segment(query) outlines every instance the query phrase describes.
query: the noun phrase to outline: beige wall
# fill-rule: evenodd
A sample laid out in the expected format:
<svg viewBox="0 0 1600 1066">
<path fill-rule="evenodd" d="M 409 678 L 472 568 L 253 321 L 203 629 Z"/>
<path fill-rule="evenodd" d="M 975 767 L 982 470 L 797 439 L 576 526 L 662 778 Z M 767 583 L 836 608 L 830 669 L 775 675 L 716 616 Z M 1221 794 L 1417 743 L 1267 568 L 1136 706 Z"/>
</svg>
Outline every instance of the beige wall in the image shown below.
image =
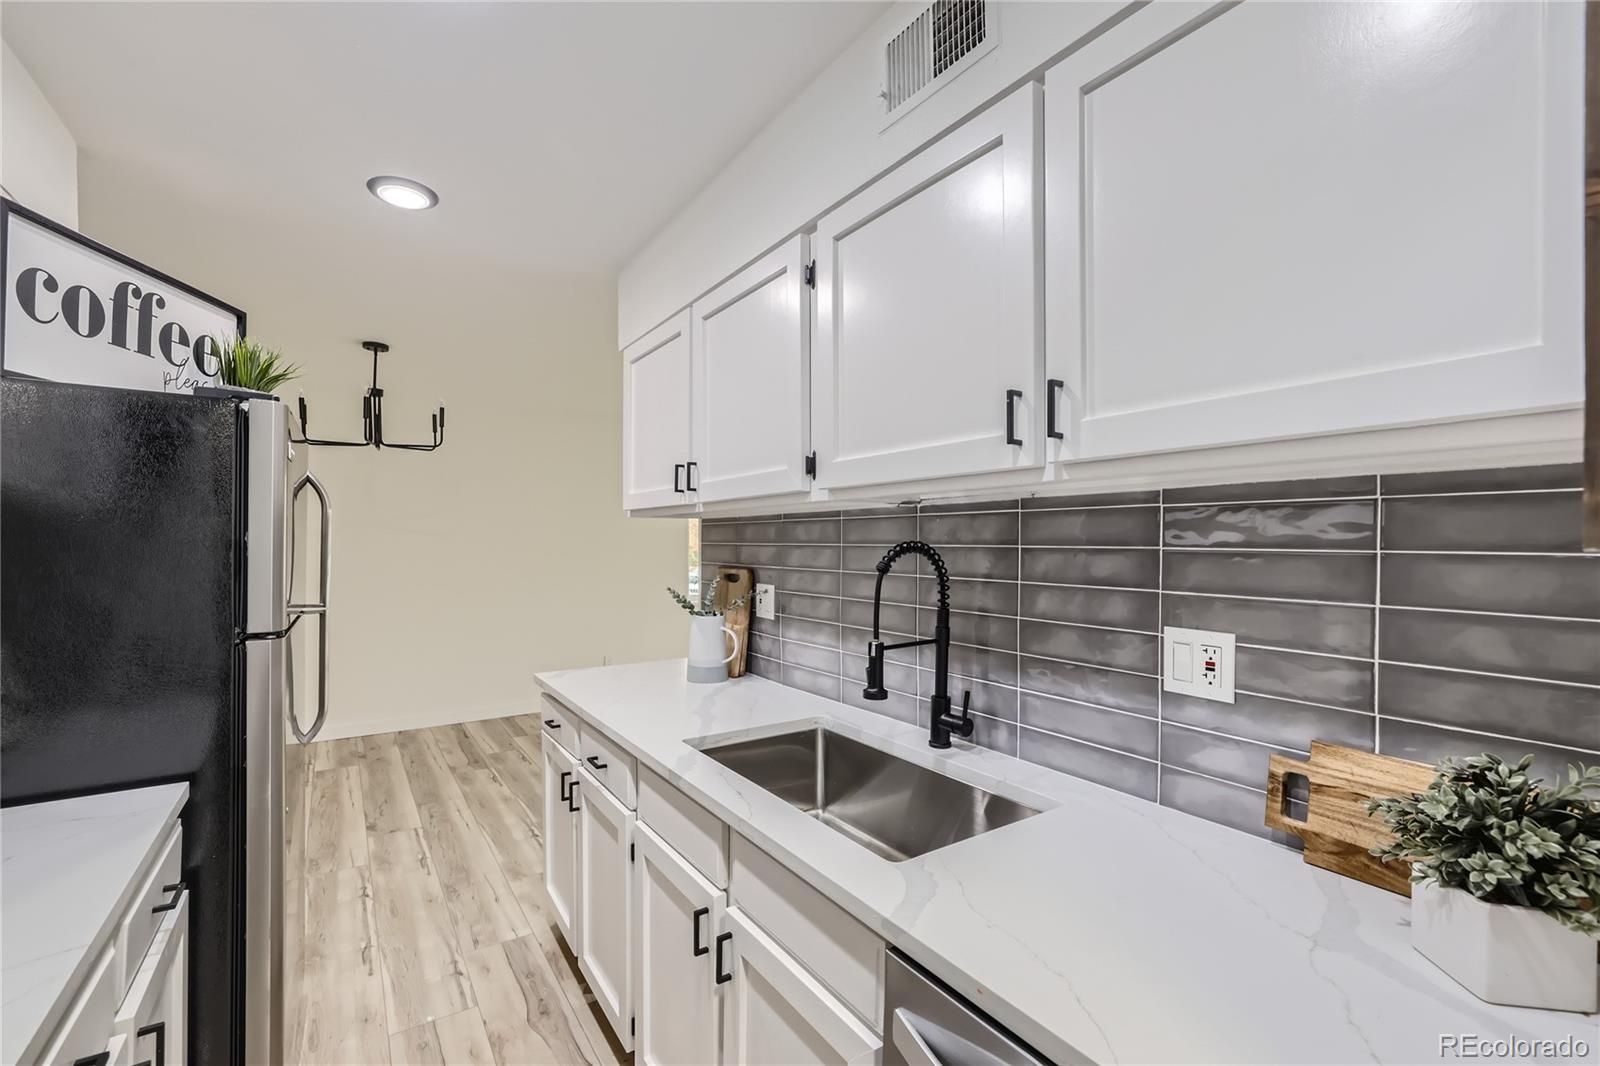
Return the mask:
<svg viewBox="0 0 1600 1066">
<path fill-rule="evenodd" d="M 9 45 L 0 45 L 0 185 L 8 196 L 71 228 L 78 225 L 77 143 Z"/>
<path fill-rule="evenodd" d="M 282 348 L 307 369 L 303 381 L 285 390 L 289 400 L 303 387 L 318 436 L 355 437 L 371 362 L 358 341 L 371 336 L 394 345 L 382 366 L 387 435 L 426 440 L 429 408 L 442 398 L 448 406 L 448 443 L 434 454 L 313 448 L 312 464 L 333 500 L 335 557 L 332 594 L 330 735 L 351 735 L 521 711 L 533 705 L 536 670 L 683 655 L 686 625 L 661 588 L 685 579 L 686 530 L 683 521 L 626 520 L 620 510 L 620 360 L 615 350 L 614 278 L 530 277 L 505 264 L 461 259 L 422 259 L 253 216 L 248 205 L 173 201 L 170 182 L 112 166 L 85 152 L 81 163 L 83 231 L 246 309 L 251 334 Z M 396 233 L 411 220 L 396 211 Z"/>
</svg>

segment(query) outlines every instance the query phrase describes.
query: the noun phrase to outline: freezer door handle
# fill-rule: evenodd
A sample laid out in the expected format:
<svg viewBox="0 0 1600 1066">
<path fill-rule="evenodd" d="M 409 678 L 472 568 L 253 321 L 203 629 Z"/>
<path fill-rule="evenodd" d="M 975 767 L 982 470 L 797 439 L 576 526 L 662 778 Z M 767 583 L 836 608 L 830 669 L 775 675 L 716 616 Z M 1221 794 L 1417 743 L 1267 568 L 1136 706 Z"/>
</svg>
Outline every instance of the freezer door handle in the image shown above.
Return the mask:
<svg viewBox="0 0 1600 1066">
<path fill-rule="evenodd" d="M 317 711 L 309 730 L 301 731 L 294 705 L 293 651 L 291 646 L 286 649 L 289 668 L 288 701 L 290 726 L 298 742 L 304 745 L 314 740 L 325 722 L 328 706 L 328 609 L 331 580 L 331 508 L 326 490 L 308 470 L 295 485 L 291 498 L 291 511 L 305 488 L 309 486 L 317 498 L 320 510 L 318 595 L 315 603 L 288 603 L 291 627 L 303 616 L 315 615 L 318 623 L 318 650 Z M 291 543 L 291 586 L 295 554 Z"/>
</svg>

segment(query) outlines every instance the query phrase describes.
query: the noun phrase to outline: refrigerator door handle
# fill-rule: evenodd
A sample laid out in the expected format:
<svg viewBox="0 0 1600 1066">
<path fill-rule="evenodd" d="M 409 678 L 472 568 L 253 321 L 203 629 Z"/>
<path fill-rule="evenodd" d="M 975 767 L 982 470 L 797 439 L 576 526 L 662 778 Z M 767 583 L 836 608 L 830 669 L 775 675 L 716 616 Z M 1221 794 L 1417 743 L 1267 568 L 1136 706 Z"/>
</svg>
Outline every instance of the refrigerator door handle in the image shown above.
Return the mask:
<svg viewBox="0 0 1600 1066">
<path fill-rule="evenodd" d="M 308 470 L 297 482 L 291 495 L 291 511 L 304 489 L 309 485 L 318 499 L 320 511 L 319 534 L 319 573 L 317 602 L 308 603 L 288 603 L 291 627 L 304 615 L 316 615 L 318 622 L 318 650 L 317 711 L 309 730 L 302 731 L 295 711 L 292 645 L 288 649 L 289 677 L 288 690 L 289 722 L 297 741 L 304 746 L 314 740 L 325 722 L 328 706 L 328 626 L 327 616 L 331 578 L 331 509 L 326 490 Z M 296 558 L 291 548 L 290 559 Z"/>
</svg>

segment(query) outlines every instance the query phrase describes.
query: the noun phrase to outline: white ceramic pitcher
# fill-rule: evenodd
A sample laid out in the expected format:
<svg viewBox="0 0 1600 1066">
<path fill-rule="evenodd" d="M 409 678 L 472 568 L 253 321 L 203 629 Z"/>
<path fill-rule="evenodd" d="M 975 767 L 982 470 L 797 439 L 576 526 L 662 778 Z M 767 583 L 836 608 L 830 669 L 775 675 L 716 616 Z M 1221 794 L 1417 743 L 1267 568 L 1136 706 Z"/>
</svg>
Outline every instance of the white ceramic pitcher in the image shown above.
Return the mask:
<svg viewBox="0 0 1600 1066">
<path fill-rule="evenodd" d="M 728 680 L 727 664 L 739 654 L 740 646 L 738 634 L 723 622 L 723 614 L 709 615 L 691 615 L 688 657 L 687 680 L 696 683 L 715 683 Z M 733 651 L 724 657 L 723 652 L 726 644 L 723 638 L 724 633 L 733 638 Z"/>
</svg>

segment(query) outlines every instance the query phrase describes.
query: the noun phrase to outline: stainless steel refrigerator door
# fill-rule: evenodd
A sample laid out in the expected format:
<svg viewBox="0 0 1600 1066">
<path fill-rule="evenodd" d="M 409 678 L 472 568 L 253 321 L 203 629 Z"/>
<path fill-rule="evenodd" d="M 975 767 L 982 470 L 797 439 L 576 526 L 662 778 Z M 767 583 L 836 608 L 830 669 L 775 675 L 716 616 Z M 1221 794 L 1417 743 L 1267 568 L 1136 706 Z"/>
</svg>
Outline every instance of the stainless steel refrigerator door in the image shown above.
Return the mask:
<svg viewBox="0 0 1600 1066">
<path fill-rule="evenodd" d="M 246 403 L 246 470 L 245 621 L 250 638 L 244 644 L 245 789 L 244 1060 L 250 1066 L 282 1063 L 283 973 L 283 753 L 286 700 L 288 603 L 290 588 L 289 494 L 290 452 L 285 408 L 276 401 L 253 400 Z"/>
</svg>

